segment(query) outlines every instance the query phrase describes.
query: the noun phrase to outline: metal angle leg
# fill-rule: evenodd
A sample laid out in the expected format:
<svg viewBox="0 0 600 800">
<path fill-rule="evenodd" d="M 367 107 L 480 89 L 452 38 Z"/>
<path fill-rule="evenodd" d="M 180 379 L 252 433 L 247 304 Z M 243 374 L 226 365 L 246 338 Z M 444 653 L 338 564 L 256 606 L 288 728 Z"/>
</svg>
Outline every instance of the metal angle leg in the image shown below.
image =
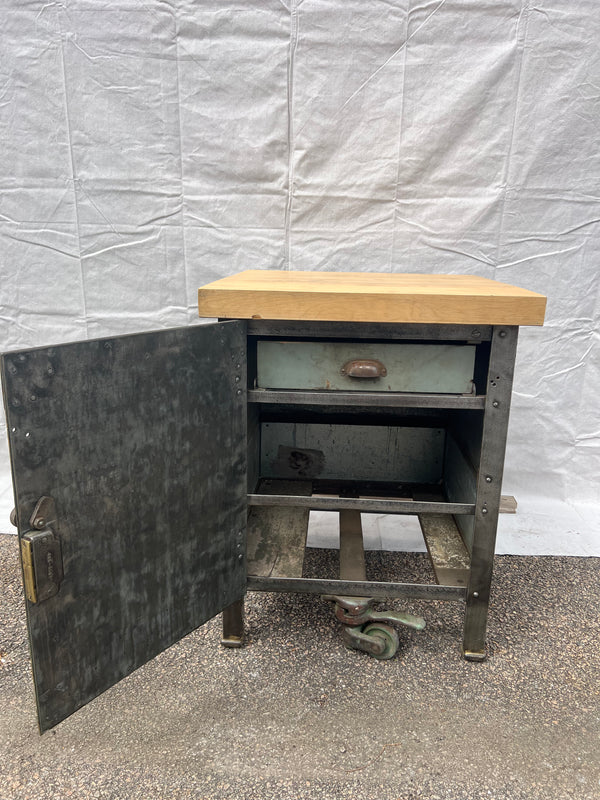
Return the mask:
<svg viewBox="0 0 600 800">
<path fill-rule="evenodd" d="M 244 642 L 244 600 L 240 599 L 224 609 L 222 617 L 223 633 L 221 644 L 226 647 L 233 648 L 238 648 L 243 646 Z"/>
<path fill-rule="evenodd" d="M 477 482 L 477 493 L 469 585 L 467 590 L 463 642 L 463 655 L 467 660 L 482 661 L 486 658 L 485 641 L 488 609 L 493 569 L 493 563 L 510 405 L 518 331 L 517 326 L 495 326 L 493 330 L 487 384 L 485 410 L 481 452 Z"/>
</svg>

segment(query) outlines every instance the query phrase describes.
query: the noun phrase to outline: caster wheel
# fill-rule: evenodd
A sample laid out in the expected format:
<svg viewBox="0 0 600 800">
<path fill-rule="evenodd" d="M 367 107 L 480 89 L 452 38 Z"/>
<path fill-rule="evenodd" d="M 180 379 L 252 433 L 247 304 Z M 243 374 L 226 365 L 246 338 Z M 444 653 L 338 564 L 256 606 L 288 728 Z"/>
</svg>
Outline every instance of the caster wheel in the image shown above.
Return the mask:
<svg viewBox="0 0 600 800">
<path fill-rule="evenodd" d="M 373 657 L 379 660 L 386 660 L 392 658 L 396 653 L 399 646 L 399 638 L 397 632 L 393 627 L 380 623 L 370 623 L 363 628 L 362 633 L 371 637 L 383 640 L 384 644 L 383 652 L 379 655 L 373 654 Z"/>
</svg>

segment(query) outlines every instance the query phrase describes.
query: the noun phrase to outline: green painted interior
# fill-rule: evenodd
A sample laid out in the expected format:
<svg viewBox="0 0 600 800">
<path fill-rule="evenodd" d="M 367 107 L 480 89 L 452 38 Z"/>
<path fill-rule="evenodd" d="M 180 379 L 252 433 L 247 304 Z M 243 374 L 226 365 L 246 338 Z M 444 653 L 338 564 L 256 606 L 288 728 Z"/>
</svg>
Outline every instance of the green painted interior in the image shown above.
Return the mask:
<svg viewBox="0 0 600 800">
<path fill-rule="evenodd" d="M 471 394 L 476 347 L 469 345 L 445 344 L 419 344 L 362 342 L 270 341 L 257 342 L 257 387 L 266 389 L 345 390 Z M 355 378 L 342 374 L 341 370 L 347 363 L 359 359 L 377 360 L 385 366 L 388 374 L 379 378 Z"/>
</svg>

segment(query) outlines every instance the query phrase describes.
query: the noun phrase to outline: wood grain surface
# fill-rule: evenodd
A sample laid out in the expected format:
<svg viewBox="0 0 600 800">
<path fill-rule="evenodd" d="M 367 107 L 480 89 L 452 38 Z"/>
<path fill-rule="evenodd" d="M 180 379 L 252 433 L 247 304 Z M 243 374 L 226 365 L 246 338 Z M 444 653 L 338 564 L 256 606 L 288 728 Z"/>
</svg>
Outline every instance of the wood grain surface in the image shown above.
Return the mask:
<svg viewBox="0 0 600 800">
<path fill-rule="evenodd" d="M 199 288 L 199 313 L 201 317 L 290 320 L 459 324 L 543 325 L 547 297 L 531 291 L 473 275 L 318 272 L 298 272 L 274 270 L 248 270 Z"/>
</svg>

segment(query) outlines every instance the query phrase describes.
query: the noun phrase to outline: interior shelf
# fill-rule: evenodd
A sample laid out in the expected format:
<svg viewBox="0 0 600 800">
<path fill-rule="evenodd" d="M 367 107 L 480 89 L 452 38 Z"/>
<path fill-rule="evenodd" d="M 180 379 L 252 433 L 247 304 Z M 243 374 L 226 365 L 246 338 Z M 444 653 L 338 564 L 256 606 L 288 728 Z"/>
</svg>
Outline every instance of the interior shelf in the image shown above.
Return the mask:
<svg viewBox="0 0 600 800">
<path fill-rule="evenodd" d="M 400 502 L 418 517 L 438 586 L 466 588 L 468 581 L 470 557 L 458 528 L 450 514 L 427 510 L 441 506 L 457 506 L 444 502 L 440 487 L 415 487 L 412 493 L 416 499 L 393 499 L 354 497 L 339 497 L 334 486 L 315 485 L 309 481 L 262 480 L 260 486 L 261 493 L 249 497 L 261 498 L 266 504 L 251 506 L 248 521 L 247 567 L 249 576 L 272 579 L 301 579 L 302 575 L 310 509 L 340 510 L 340 580 L 365 582 L 364 554 L 360 513 L 371 509 L 363 508 L 362 502 Z M 347 485 L 337 487 L 338 492 L 348 494 L 354 491 Z"/>
<path fill-rule="evenodd" d="M 473 515 L 475 511 L 475 503 L 461 503 L 442 501 L 427 501 L 407 499 L 393 499 L 374 497 L 359 497 L 355 498 L 341 497 L 328 497 L 321 495 L 302 496 L 295 494 L 276 494 L 250 493 L 248 497 L 248 505 L 252 507 L 260 507 L 283 506 L 325 511 L 355 510 L 365 513 L 394 514 L 421 514 L 426 513 L 458 515 Z"/>
<path fill-rule="evenodd" d="M 278 506 L 327 511 L 355 510 L 363 513 L 406 514 L 474 515 L 475 503 L 452 502 L 448 501 L 440 485 L 434 484 L 339 480 L 289 480 L 262 478 L 258 484 L 256 492 L 248 494 L 248 505 L 253 508 Z"/>
<path fill-rule="evenodd" d="M 431 394 L 417 393 L 371 392 L 349 391 L 310 391 L 249 389 L 248 394 L 248 401 L 255 404 L 274 405 L 333 406 L 337 407 L 350 406 L 382 408 L 420 408 L 463 409 L 467 410 L 484 409 L 486 396 L 480 395 Z"/>
</svg>

